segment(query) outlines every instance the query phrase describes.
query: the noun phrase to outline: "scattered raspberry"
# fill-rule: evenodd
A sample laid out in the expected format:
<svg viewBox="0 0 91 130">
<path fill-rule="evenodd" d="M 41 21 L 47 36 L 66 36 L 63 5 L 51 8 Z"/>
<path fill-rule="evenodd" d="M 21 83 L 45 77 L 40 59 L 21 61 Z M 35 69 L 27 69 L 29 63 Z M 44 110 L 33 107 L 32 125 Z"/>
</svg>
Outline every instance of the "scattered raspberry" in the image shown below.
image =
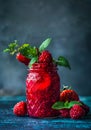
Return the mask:
<svg viewBox="0 0 91 130">
<path fill-rule="evenodd" d="M 67 89 L 63 90 L 60 94 L 60 101 L 65 101 L 63 102 L 68 101 L 70 102 L 71 101 L 78 101 L 79 99 L 78 95 L 74 90 L 70 89 Z"/>
<path fill-rule="evenodd" d="M 81 107 L 85 110 L 85 115 L 87 115 L 89 113 L 90 109 L 87 105 L 82 102 L 80 103 L 82 103 Z"/>
<path fill-rule="evenodd" d="M 85 114 L 85 110 L 80 106 L 76 104 L 71 108 L 70 113 L 70 117 L 73 119 L 78 119 L 82 118 Z"/>
<path fill-rule="evenodd" d="M 17 53 L 16 58 L 17 60 L 25 64 L 26 65 L 28 65 L 30 61 L 31 60 L 27 58 L 20 53 Z"/>
<path fill-rule="evenodd" d="M 20 102 L 19 102 L 15 105 L 13 109 L 13 113 L 18 116 L 25 116 L 27 113 L 27 109 L 26 102 L 22 101 Z"/>
<path fill-rule="evenodd" d="M 52 61 L 52 57 L 50 53 L 48 53 L 50 52 L 46 50 L 42 52 L 39 57 L 39 62 L 46 63 L 51 63 Z"/>
<path fill-rule="evenodd" d="M 65 118 L 66 118 L 70 117 L 70 113 L 69 115 L 70 109 L 68 109 L 64 108 L 66 109 L 61 109 L 60 111 L 60 115 Z"/>
</svg>

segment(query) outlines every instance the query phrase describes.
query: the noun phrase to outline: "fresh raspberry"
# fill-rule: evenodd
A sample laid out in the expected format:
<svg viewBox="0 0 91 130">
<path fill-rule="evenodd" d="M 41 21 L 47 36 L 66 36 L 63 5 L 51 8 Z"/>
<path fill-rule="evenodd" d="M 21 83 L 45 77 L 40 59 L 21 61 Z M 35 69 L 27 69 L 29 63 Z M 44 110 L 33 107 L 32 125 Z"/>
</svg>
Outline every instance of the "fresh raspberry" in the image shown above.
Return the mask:
<svg viewBox="0 0 91 130">
<path fill-rule="evenodd" d="M 39 62 L 42 63 L 40 62 L 45 63 L 51 63 L 52 61 L 52 57 L 49 51 L 46 50 L 42 52 L 39 57 Z"/>
<path fill-rule="evenodd" d="M 28 65 L 30 61 L 31 60 L 27 58 L 20 53 L 17 53 L 16 58 L 17 60 L 25 64 L 26 65 Z"/>
<path fill-rule="evenodd" d="M 65 101 L 63 102 L 68 101 L 70 102 L 71 101 L 78 101 L 79 99 L 78 95 L 74 90 L 70 89 L 67 89 L 63 90 L 60 94 L 60 101 Z"/>
<path fill-rule="evenodd" d="M 82 118 L 85 114 L 85 110 L 80 106 L 77 104 L 76 104 L 71 108 L 70 113 L 70 117 L 73 119 L 78 119 Z"/>
<path fill-rule="evenodd" d="M 81 107 L 85 110 L 85 115 L 87 115 L 89 113 L 90 109 L 87 105 L 82 102 L 80 103 L 82 103 Z"/>
<path fill-rule="evenodd" d="M 62 109 L 59 111 L 61 116 L 65 118 L 66 118 L 70 117 L 70 113 L 69 115 L 70 109 L 65 109 L 67 108 L 63 109 Z"/>
<path fill-rule="evenodd" d="M 13 109 L 13 113 L 17 116 L 25 116 L 27 113 L 27 107 L 26 102 L 22 101 L 20 102 L 19 102 L 15 105 Z"/>
</svg>

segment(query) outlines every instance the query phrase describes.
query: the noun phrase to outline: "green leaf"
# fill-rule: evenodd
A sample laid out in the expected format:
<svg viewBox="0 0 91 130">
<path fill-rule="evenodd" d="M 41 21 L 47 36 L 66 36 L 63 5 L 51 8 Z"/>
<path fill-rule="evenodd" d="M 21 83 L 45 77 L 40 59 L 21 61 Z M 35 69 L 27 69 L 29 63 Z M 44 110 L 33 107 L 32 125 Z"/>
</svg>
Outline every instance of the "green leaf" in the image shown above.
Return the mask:
<svg viewBox="0 0 91 130">
<path fill-rule="evenodd" d="M 78 105 L 82 105 L 79 101 L 75 101 L 67 102 L 69 101 L 63 102 L 59 101 L 55 103 L 52 105 L 52 108 L 58 110 L 66 108 L 66 109 L 70 109 L 73 105 L 78 104 Z"/>
<path fill-rule="evenodd" d="M 16 51 L 17 53 L 17 49 L 18 45 L 16 39 L 15 42 L 9 44 L 8 47 L 9 48 L 4 49 L 3 52 L 9 52 L 12 56 Z"/>
<path fill-rule="evenodd" d="M 68 108 L 69 104 L 69 102 L 67 101 L 65 102 L 64 103 L 64 107 Z"/>
<path fill-rule="evenodd" d="M 26 43 L 22 44 L 24 45 L 19 46 L 17 43 L 17 41 L 14 42 L 9 44 L 8 46 L 9 47 L 2 51 L 4 52 L 8 52 L 12 55 L 18 52 L 19 52 L 27 58 L 32 59 L 32 58 L 37 56 L 38 54 L 37 53 L 37 49 L 35 47 L 31 47 L 31 45 Z"/>
<path fill-rule="evenodd" d="M 26 43 L 22 45 L 18 48 L 18 53 L 19 51 L 22 55 L 27 56 L 27 54 L 30 48 L 30 45 Z"/>
<path fill-rule="evenodd" d="M 77 104 L 80 105 L 82 105 L 82 103 L 78 101 L 73 101 L 69 102 L 69 107 L 70 109 L 73 105 Z"/>
<path fill-rule="evenodd" d="M 57 61 L 56 60 L 57 65 L 64 66 L 65 67 L 69 67 L 67 68 L 71 69 L 70 65 L 68 61 L 65 57 L 61 56 L 60 55 Z"/>
<path fill-rule="evenodd" d="M 64 106 L 64 102 L 61 102 L 59 101 L 55 103 L 52 105 L 53 110 L 54 109 L 59 110 L 63 108 Z"/>
<path fill-rule="evenodd" d="M 55 103 L 52 105 L 52 108 L 58 110 L 66 108 L 69 109 L 70 107 L 69 106 L 69 102 L 68 101 L 64 102 L 59 101 Z"/>
<path fill-rule="evenodd" d="M 50 44 L 51 40 L 51 38 L 48 38 L 44 41 L 43 42 L 40 46 L 39 48 L 39 52 L 41 52 L 46 49 L 49 44 Z"/>
<path fill-rule="evenodd" d="M 9 48 L 13 50 L 14 48 L 18 46 L 19 45 L 15 42 L 16 43 L 10 43 L 8 46 Z"/>
<path fill-rule="evenodd" d="M 38 59 L 37 55 L 36 57 L 34 57 L 31 59 L 29 64 L 28 67 L 31 68 L 31 67 Z"/>
<path fill-rule="evenodd" d="M 2 51 L 4 52 L 7 53 L 5 52 L 10 52 L 10 49 L 7 48 Z"/>
<path fill-rule="evenodd" d="M 21 54 L 30 59 L 33 57 L 35 57 L 37 54 L 36 48 L 35 47 L 31 47 L 30 44 L 23 44 L 22 47 L 21 45 L 19 49 L 18 47 L 18 50 Z"/>
</svg>

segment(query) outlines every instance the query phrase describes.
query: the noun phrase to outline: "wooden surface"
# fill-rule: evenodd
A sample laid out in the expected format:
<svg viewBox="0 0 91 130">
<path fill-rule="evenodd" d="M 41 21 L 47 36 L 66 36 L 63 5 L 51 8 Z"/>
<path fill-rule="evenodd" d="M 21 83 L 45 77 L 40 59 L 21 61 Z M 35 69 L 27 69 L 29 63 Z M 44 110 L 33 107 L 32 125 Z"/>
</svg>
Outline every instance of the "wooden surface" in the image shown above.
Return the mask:
<svg viewBox="0 0 91 130">
<path fill-rule="evenodd" d="M 64 130 L 68 129 L 72 130 L 79 129 L 81 130 L 86 129 L 91 129 L 91 113 L 90 113 L 83 119 L 77 120 L 73 120 L 68 118 L 67 120 L 67 118 L 65 119 L 60 117 L 52 119 L 40 119 L 28 117 L 29 116 L 23 117 L 17 117 L 13 114 L 12 109 L 13 111 L 13 107 L 17 102 L 22 100 L 25 101 L 25 97 L 21 96 L 16 96 L 14 97 L 0 97 L 0 130 Z M 80 97 L 81 100 L 85 103 L 91 108 L 91 97 Z"/>
</svg>

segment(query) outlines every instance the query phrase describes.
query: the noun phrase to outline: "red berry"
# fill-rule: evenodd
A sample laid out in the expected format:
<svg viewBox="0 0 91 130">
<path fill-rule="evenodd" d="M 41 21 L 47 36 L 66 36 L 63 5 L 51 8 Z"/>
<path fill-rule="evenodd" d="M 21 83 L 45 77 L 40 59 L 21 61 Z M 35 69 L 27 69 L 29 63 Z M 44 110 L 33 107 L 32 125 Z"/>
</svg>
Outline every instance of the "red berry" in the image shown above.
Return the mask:
<svg viewBox="0 0 91 130">
<path fill-rule="evenodd" d="M 65 89 L 67 90 L 63 90 L 60 94 L 60 101 L 65 101 L 63 102 L 68 101 L 70 102 L 71 101 L 78 101 L 79 99 L 78 95 L 74 90 L 70 89 Z"/>
<path fill-rule="evenodd" d="M 69 115 L 70 109 L 65 109 L 67 108 L 63 109 L 62 109 L 59 111 L 61 116 L 65 118 L 66 118 L 70 117 L 70 113 Z"/>
<path fill-rule="evenodd" d="M 82 103 L 81 107 L 85 110 L 85 115 L 87 115 L 89 113 L 90 109 L 87 105 L 82 102 L 80 103 Z"/>
<path fill-rule="evenodd" d="M 25 64 L 26 65 L 28 65 L 30 61 L 31 60 L 27 58 L 20 53 L 17 53 L 16 58 L 17 60 Z"/>
<path fill-rule="evenodd" d="M 42 63 L 40 62 L 45 63 L 51 63 L 52 61 L 52 57 L 49 51 L 46 50 L 42 52 L 39 57 L 39 62 Z"/>
<path fill-rule="evenodd" d="M 76 104 L 71 108 L 70 113 L 70 117 L 73 119 L 78 119 L 82 118 L 85 114 L 85 110 L 80 106 Z"/>
<path fill-rule="evenodd" d="M 13 109 L 13 113 L 17 116 L 25 116 L 27 113 L 27 107 L 26 102 L 22 101 L 20 102 L 19 102 L 15 105 Z"/>
</svg>

